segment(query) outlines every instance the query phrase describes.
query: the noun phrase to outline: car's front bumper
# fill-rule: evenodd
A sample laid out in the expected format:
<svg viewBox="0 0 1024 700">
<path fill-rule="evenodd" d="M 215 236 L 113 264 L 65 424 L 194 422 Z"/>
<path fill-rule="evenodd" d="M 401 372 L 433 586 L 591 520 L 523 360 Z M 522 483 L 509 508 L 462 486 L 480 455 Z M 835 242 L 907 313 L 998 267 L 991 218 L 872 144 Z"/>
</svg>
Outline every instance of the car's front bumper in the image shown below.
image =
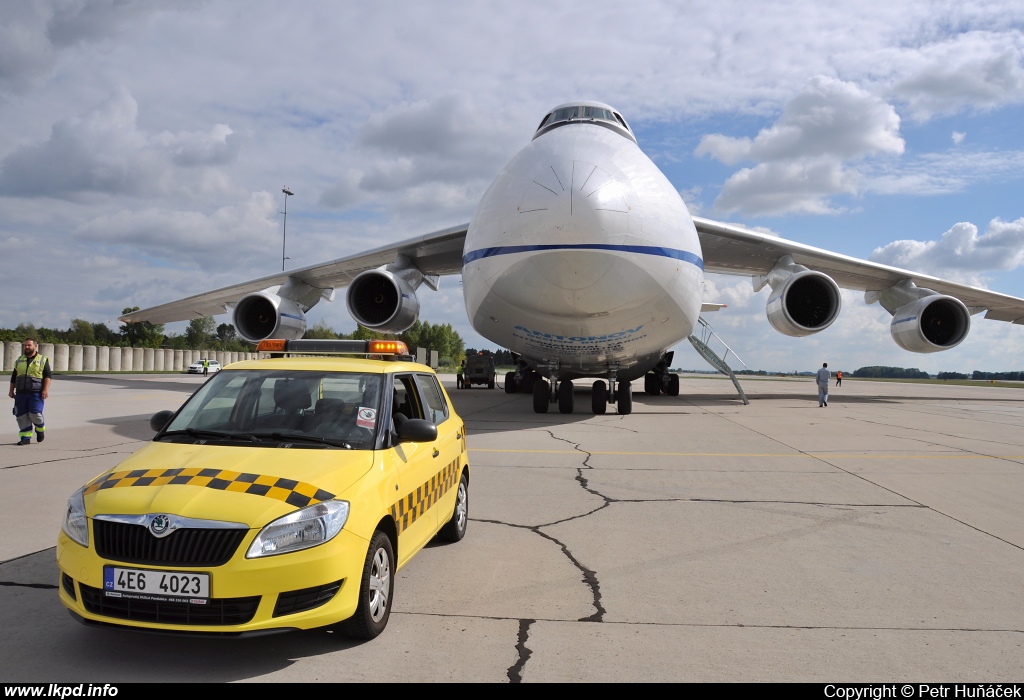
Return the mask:
<svg viewBox="0 0 1024 700">
<path fill-rule="evenodd" d="M 345 529 L 327 544 L 292 553 L 251 559 L 245 559 L 245 553 L 256 533 L 251 530 L 227 563 L 217 567 L 179 567 L 109 561 L 99 557 L 93 547 L 83 548 L 61 532 L 58 540 L 57 557 L 61 575 L 59 586 L 60 601 L 82 622 L 137 628 L 150 631 L 228 634 L 234 635 L 321 627 L 346 619 L 355 613 L 368 542 Z M 205 604 L 139 602 L 107 597 L 103 590 L 103 565 L 142 569 L 206 572 L 210 574 L 210 601 Z M 311 590 L 339 582 L 341 587 L 328 600 L 297 612 L 281 612 L 286 603 L 303 607 L 303 595 L 309 596 Z M 185 618 L 199 622 L 182 622 Z"/>
</svg>

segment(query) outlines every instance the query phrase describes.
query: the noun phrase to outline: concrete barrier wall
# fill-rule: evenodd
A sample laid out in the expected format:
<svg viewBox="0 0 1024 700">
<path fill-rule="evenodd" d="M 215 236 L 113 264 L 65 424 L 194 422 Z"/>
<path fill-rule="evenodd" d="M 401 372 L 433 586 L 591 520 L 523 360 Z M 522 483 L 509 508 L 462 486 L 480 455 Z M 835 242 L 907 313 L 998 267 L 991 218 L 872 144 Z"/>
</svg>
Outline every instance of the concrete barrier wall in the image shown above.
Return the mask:
<svg viewBox="0 0 1024 700">
<path fill-rule="evenodd" d="M 83 372 L 154 371 L 177 372 L 186 371 L 190 364 L 204 357 L 217 360 L 224 367 L 236 362 L 258 359 L 260 353 L 222 351 L 108 347 L 42 343 L 38 346 L 40 353 L 50 358 L 52 370 L 56 372 Z M 17 359 L 22 353 L 22 343 L 18 341 L 0 342 L 0 372 L 10 373 L 13 369 Z"/>
<path fill-rule="evenodd" d="M 68 367 L 69 371 L 77 371 L 79 372 L 83 370 L 83 346 L 79 345 L 69 346 L 69 354 Z"/>
<path fill-rule="evenodd" d="M 82 370 L 88 372 L 93 372 L 97 371 L 97 358 L 98 346 L 83 346 Z"/>
<path fill-rule="evenodd" d="M 51 354 L 51 371 L 68 371 L 69 367 L 69 346 L 65 344 L 55 344 L 52 356 Z"/>
<path fill-rule="evenodd" d="M 9 375 L 13 370 L 16 362 L 22 353 L 22 343 L 15 341 L 9 341 L 4 343 L 4 371 Z"/>
</svg>

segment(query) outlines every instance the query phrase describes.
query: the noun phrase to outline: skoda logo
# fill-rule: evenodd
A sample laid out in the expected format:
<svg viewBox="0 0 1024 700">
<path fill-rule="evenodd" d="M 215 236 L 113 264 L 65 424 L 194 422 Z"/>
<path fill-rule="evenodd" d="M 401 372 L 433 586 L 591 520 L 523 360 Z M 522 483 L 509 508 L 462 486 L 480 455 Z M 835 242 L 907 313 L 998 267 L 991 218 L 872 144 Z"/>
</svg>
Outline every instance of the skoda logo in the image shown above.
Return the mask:
<svg viewBox="0 0 1024 700">
<path fill-rule="evenodd" d="M 150 523 L 149 528 L 152 534 L 157 537 L 162 537 L 168 533 L 171 523 L 169 516 L 162 514 L 154 516 Z"/>
</svg>

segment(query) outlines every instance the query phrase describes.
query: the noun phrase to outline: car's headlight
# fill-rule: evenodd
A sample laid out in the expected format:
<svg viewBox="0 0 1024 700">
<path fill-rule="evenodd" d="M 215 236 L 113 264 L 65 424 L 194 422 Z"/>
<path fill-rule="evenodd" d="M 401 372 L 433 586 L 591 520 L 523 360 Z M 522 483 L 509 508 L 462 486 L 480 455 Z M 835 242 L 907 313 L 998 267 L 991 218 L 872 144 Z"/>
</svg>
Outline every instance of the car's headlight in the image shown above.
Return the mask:
<svg viewBox="0 0 1024 700">
<path fill-rule="evenodd" d="M 349 515 L 349 502 L 333 500 L 309 506 L 278 519 L 265 526 L 255 539 L 246 554 L 247 559 L 285 553 L 313 547 L 329 541 L 341 531 Z"/>
<path fill-rule="evenodd" d="M 84 501 L 84 487 L 74 493 L 69 499 L 63 524 L 61 529 L 73 540 L 84 547 L 89 547 L 89 530 Z"/>
</svg>

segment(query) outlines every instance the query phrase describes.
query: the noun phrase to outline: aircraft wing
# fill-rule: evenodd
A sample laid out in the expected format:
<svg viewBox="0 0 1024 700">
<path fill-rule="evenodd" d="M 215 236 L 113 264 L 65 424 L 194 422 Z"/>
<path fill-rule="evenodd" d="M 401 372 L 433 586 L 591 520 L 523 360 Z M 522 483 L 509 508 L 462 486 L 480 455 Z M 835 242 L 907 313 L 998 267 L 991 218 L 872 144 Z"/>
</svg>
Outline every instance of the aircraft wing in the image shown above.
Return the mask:
<svg viewBox="0 0 1024 700">
<path fill-rule="evenodd" d="M 285 283 L 292 276 L 313 287 L 327 290 L 348 286 L 359 273 L 395 262 L 398 254 L 409 258 L 422 273 L 427 276 L 456 274 L 461 272 L 464 243 L 469 224 L 458 226 L 419 236 L 315 265 L 282 272 L 127 314 L 119 319 L 126 322 L 147 321 L 154 323 L 166 323 L 225 313 L 228 307 L 247 294 Z"/>
<path fill-rule="evenodd" d="M 882 291 L 904 280 L 912 280 L 915 285 L 957 298 L 973 311 L 987 309 L 985 318 L 1024 324 L 1024 300 L 995 292 L 828 251 L 730 224 L 693 217 L 701 244 L 706 272 L 756 276 L 768 274 L 783 255 L 790 255 L 796 263 L 828 275 L 842 288 L 867 291 Z"/>
</svg>

